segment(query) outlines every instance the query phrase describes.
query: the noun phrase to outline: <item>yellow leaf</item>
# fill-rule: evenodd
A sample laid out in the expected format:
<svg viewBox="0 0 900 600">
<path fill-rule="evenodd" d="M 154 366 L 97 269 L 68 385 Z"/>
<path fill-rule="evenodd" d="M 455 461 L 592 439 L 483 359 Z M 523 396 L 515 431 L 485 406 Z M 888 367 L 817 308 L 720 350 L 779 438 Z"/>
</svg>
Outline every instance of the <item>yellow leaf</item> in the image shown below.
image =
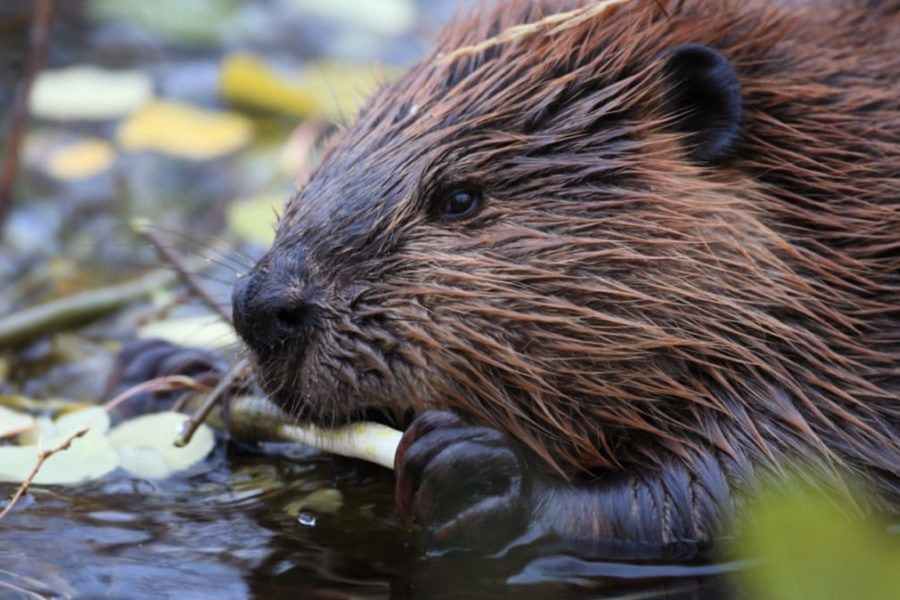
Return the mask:
<svg viewBox="0 0 900 600">
<path fill-rule="evenodd" d="M 307 118 L 323 118 L 335 121 L 344 120 L 353 116 L 364 99 L 377 89 L 379 81 L 388 73 L 379 74 L 375 69 L 331 62 L 326 62 L 309 66 L 301 73 L 287 76 L 273 69 L 258 57 L 250 54 L 235 54 L 225 59 L 220 68 L 220 83 L 222 96 L 232 102 L 254 107 Z"/>
<path fill-rule="evenodd" d="M 227 219 L 232 230 L 241 238 L 268 247 L 274 239 L 275 232 L 274 227 L 276 220 L 276 211 L 280 211 L 284 207 L 287 197 L 281 194 L 271 194 L 256 197 L 249 200 L 232 203 L 227 209 Z"/>
<path fill-rule="evenodd" d="M 112 71 L 86 65 L 79 65 L 56 70 L 45 70 L 38 75 L 29 98 L 29 108 L 32 114 L 41 118 L 59 120 L 106 120 L 118 118 L 129 114 L 150 100 L 153 95 L 153 82 L 148 74 L 137 71 Z"/>
<path fill-rule="evenodd" d="M 325 488 L 314 491 L 302 498 L 288 503 L 284 508 L 285 512 L 291 516 L 296 518 L 302 510 L 307 510 L 320 513 L 336 514 L 341 508 L 343 504 L 343 496 L 339 489 Z"/>
<path fill-rule="evenodd" d="M 247 118 L 235 113 L 208 110 L 187 104 L 168 101 L 156 101 L 146 106 L 133 115 L 120 126 L 117 137 L 123 148 L 130 151 L 155 151 L 181 158 L 197 160 L 208 160 L 236 151 L 248 143 L 253 135 L 252 123 Z"/>
<path fill-rule="evenodd" d="M 175 446 L 174 442 L 188 416 L 174 412 L 162 412 L 141 416 L 121 423 L 109 433 L 109 438 L 118 452 L 122 467 L 136 475 L 148 478 L 164 478 L 177 471 L 185 469 L 204 458 L 214 447 L 214 436 L 211 429 L 206 425 L 200 425 L 188 445 L 180 448 Z"/>
<path fill-rule="evenodd" d="M 46 172 L 57 179 L 68 180 L 76 180 L 88 178 L 98 174 L 110 167 L 115 158 L 115 152 L 111 144 L 102 139 L 94 138 L 87 138 L 56 150 L 50 155 L 46 164 Z"/>
</svg>

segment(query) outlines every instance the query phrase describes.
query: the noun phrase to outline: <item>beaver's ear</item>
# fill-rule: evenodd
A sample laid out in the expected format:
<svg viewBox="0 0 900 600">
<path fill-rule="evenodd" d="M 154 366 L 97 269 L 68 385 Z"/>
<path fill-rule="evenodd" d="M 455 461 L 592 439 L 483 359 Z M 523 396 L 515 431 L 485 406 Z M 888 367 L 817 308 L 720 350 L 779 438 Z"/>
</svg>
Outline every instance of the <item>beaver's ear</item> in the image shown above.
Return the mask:
<svg viewBox="0 0 900 600">
<path fill-rule="evenodd" d="M 666 109 L 678 117 L 673 127 L 677 131 L 689 134 L 693 155 L 698 161 L 711 162 L 720 161 L 727 156 L 739 137 L 742 112 L 742 102 L 740 85 L 736 71 L 730 61 L 711 48 L 697 44 L 688 44 L 675 47 L 667 53 L 666 76 L 672 87 L 666 99 Z"/>
</svg>

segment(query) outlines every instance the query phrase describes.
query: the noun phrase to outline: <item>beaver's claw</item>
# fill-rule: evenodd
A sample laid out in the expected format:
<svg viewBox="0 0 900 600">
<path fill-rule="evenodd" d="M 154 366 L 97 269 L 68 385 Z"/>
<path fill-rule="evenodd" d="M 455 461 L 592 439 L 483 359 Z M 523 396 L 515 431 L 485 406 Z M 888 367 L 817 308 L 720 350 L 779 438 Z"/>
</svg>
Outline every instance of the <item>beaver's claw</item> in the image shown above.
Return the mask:
<svg viewBox="0 0 900 600">
<path fill-rule="evenodd" d="M 120 352 L 107 382 L 107 395 L 111 396 L 122 392 L 138 384 L 160 377 L 172 375 L 185 375 L 207 386 L 215 386 L 228 366 L 222 359 L 203 349 L 181 347 L 162 340 L 154 339 L 139 339 L 127 343 Z M 169 409 L 178 393 L 148 393 L 132 396 L 126 404 L 119 408 L 117 414 L 124 418 L 140 414 Z"/>
<path fill-rule="evenodd" d="M 125 344 L 116 360 L 116 368 L 111 378 L 111 387 L 126 387 L 159 377 L 170 375 L 183 375 L 192 377 L 217 376 L 224 372 L 226 366 L 222 359 L 203 349 L 178 346 L 159 339 L 138 339 Z"/>
<path fill-rule="evenodd" d="M 395 460 L 397 508 L 407 524 L 416 523 L 423 527 L 428 545 L 433 549 L 495 550 L 512 540 L 525 526 L 528 486 L 527 471 L 513 442 L 504 433 L 491 428 L 470 425 L 452 413 L 428 410 L 416 418 L 401 440 Z"/>
</svg>

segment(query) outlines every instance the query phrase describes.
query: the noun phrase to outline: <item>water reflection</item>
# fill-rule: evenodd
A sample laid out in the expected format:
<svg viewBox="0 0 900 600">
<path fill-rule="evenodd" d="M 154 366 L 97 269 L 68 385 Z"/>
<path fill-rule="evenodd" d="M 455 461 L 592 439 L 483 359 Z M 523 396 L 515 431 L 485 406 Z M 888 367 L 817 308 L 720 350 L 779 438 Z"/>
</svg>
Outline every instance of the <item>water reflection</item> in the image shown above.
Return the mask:
<svg viewBox="0 0 900 600">
<path fill-rule="evenodd" d="M 742 565 L 707 566 L 628 564 L 590 560 L 568 549 L 556 548 L 537 542 L 520 544 L 500 558 L 453 555 L 428 558 L 416 545 L 416 539 L 400 526 L 393 509 L 392 474 L 377 467 L 340 458 L 307 455 L 299 459 L 278 454 L 252 454 L 233 451 L 227 456 L 218 456 L 191 473 L 167 481 L 153 482 L 114 477 L 100 483 L 68 488 L 38 488 L 0 526 L 0 598 L 16 587 L 45 597 L 198 598 L 298 597 L 303 598 L 499 598 L 518 596 L 545 598 L 724 598 L 719 574 Z M 337 488 L 340 505 L 303 508 L 304 524 L 289 507 L 312 491 Z M 1 486 L 0 493 L 8 494 L 10 486 Z"/>
</svg>

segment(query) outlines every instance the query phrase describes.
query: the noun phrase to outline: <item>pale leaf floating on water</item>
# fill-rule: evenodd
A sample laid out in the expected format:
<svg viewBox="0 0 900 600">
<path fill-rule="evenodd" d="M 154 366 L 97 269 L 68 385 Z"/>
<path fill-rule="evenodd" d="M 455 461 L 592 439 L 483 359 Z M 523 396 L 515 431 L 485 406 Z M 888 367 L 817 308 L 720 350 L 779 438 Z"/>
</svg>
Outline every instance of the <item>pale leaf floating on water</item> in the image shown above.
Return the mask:
<svg viewBox="0 0 900 600">
<path fill-rule="evenodd" d="M 214 448 L 215 442 L 212 430 L 205 424 L 200 426 L 194 434 L 189 444 L 181 448 L 174 446 L 174 441 L 189 415 L 168 411 L 145 415 L 123 422 L 110 431 L 109 438 L 118 454 L 122 467 L 137 476 L 149 478 L 165 478 L 173 473 L 186 469 L 205 458 Z"/>
<path fill-rule="evenodd" d="M 217 315 L 201 315 L 195 316 L 170 318 L 149 323 L 141 327 L 138 332 L 139 337 L 145 339 L 155 338 L 165 340 L 176 345 L 203 348 L 209 350 L 220 350 L 238 344 L 238 339 L 231 325 L 223 321 Z"/>
<path fill-rule="evenodd" d="M 410 0 L 366 0 L 362 2 L 358 0 L 293 0 L 292 4 L 296 9 L 323 17 L 341 21 L 353 26 L 370 31 L 377 34 L 391 36 L 400 35 L 408 31 L 415 25 L 416 11 L 415 4 Z"/>
<path fill-rule="evenodd" d="M 382 79 L 393 76 L 396 72 L 380 73 L 368 66 L 357 66 L 334 62 L 324 62 L 307 65 L 303 70 L 292 74 L 284 74 L 271 67 L 258 56 L 241 52 L 225 58 L 220 67 L 220 92 L 226 100 L 239 104 L 306 118 L 318 118 L 339 121 L 351 118 L 369 94 L 375 90 Z"/>
<path fill-rule="evenodd" d="M 149 75 L 140 71 L 112 71 L 88 65 L 77 65 L 55 70 L 44 70 L 37 76 L 29 100 L 29 111 L 36 117 L 53 120 L 85 120 L 100 121 L 120 118 L 133 112 L 153 98 L 153 82 Z"/>
<path fill-rule="evenodd" d="M 121 124 L 117 133 L 117 140 L 124 149 L 132 152 L 155 151 L 178 158 L 194 160 L 209 160 L 235 152 L 248 144 L 253 135 L 253 126 L 248 118 L 233 112 L 207 110 L 197 106 L 175 101 L 155 101 L 145 106 Z"/>
<path fill-rule="evenodd" d="M 217 41 L 221 31 L 228 26 L 241 4 L 240 0 L 158 0 L 146 1 L 124 0 L 90 0 L 87 8 L 89 16 L 101 20 L 117 20 L 130 25 L 138 25 L 147 31 L 151 37 L 156 34 L 175 41 L 197 44 L 211 44 Z"/>
<path fill-rule="evenodd" d="M 69 484 L 99 478 L 114 470 L 120 464 L 115 450 L 105 434 L 109 427 L 109 417 L 102 408 L 94 407 L 64 415 L 54 423 L 54 435 L 44 440 L 42 445 L 32 444 L 25 446 L 0 446 L 0 481 L 20 483 L 25 480 L 38 460 L 41 446 L 45 452 L 55 447 L 75 432 L 85 427 L 91 427 L 85 435 L 73 441 L 69 449 L 53 454 L 41 467 L 34 479 L 34 484 Z"/>
<path fill-rule="evenodd" d="M 35 418 L 28 414 L 22 413 L 0 406 L 0 439 L 10 437 L 36 427 L 36 422 Z"/>
</svg>

